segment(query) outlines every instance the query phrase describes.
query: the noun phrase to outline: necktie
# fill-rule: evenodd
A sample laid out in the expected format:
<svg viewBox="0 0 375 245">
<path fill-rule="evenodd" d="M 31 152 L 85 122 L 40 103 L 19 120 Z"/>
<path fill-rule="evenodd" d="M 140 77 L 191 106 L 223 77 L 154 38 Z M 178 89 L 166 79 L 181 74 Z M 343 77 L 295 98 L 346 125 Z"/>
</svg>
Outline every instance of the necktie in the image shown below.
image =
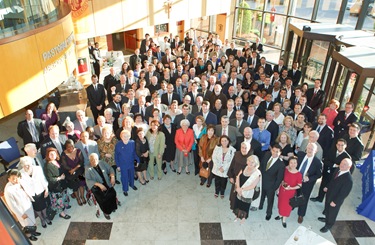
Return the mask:
<svg viewBox="0 0 375 245">
<path fill-rule="evenodd" d="M 63 152 L 61 144 L 58 140 L 54 140 L 53 142 L 56 147 L 56 148 L 58 151 L 61 156 L 62 150 Z"/>
<path fill-rule="evenodd" d="M 306 159 L 304 163 L 302 165 L 299 171 L 303 176 L 307 167 L 308 161 L 308 159 Z"/>
<path fill-rule="evenodd" d="M 267 163 L 266 167 L 266 171 L 269 169 L 273 160 L 272 156 Z"/>
<path fill-rule="evenodd" d="M 84 150 L 87 156 L 89 156 L 88 149 L 86 145 L 84 148 Z"/>
<path fill-rule="evenodd" d="M 222 135 L 227 135 L 226 128 L 223 128 L 223 132 Z"/>
<path fill-rule="evenodd" d="M 320 133 L 321 129 L 320 124 L 317 128 L 317 132 Z"/>
<path fill-rule="evenodd" d="M 237 121 L 237 128 L 240 128 L 240 122 Z"/>
<path fill-rule="evenodd" d="M 170 106 L 171 102 L 171 96 L 172 98 L 171 94 L 168 94 L 168 103 Z"/>
<path fill-rule="evenodd" d="M 334 178 L 335 179 L 339 176 L 340 170 L 338 171 L 337 172 Z"/>
<path fill-rule="evenodd" d="M 133 105 L 133 100 L 130 100 L 129 104 L 131 108 Z"/>
<path fill-rule="evenodd" d="M 34 142 L 38 142 L 39 140 L 39 139 L 36 128 L 34 123 L 30 122 L 29 125 L 30 130 L 32 135 L 32 138 Z"/>
<path fill-rule="evenodd" d="M 349 114 L 345 114 L 345 121 L 347 119 L 348 115 Z"/>
<path fill-rule="evenodd" d="M 119 103 L 116 103 L 116 106 L 119 112 L 121 113 L 121 109 Z"/>
<path fill-rule="evenodd" d="M 95 83 L 94 88 L 96 92 L 97 90 L 97 85 Z"/>
<path fill-rule="evenodd" d="M 249 115 L 248 120 L 249 125 L 251 125 L 253 118 L 254 117 L 250 116 Z"/>
<path fill-rule="evenodd" d="M 36 158 L 34 158 L 35 165 L 38 166 L 39 166 L 39 164 Z"/>
</svg>

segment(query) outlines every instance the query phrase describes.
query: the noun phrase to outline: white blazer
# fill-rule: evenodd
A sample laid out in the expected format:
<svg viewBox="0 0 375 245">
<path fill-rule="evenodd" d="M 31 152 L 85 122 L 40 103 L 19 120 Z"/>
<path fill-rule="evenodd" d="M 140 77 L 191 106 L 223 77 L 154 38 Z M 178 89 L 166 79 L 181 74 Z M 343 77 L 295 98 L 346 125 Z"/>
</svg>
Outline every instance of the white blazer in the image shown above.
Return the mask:
<svg viewBox="0 0 375 245">
<path fill-rule="evenodd" d="M 223 156 L 222 147 L 220 146 L 216 146 L 213 152 L 212 158 L 213 164 L 213 166 L 212 173 L 220 177 L 228 178 L 227 173 L 233 158 L 236 151 L 236 149 L 232 146 L 230 146 L 223 160 Z M 223 167 L 224 171 L 223 173 L 219 171 L 220 167 Z"/>
</svg>

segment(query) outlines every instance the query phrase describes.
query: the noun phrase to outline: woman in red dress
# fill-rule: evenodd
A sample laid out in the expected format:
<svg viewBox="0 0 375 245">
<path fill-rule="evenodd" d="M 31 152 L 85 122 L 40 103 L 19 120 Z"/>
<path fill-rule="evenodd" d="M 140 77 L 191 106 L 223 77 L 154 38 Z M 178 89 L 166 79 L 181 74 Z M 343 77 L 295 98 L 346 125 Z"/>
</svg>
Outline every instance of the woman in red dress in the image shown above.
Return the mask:
<svg viewBox="0 0 375 245">
<path fill-rule="evenodd" d="M 297 157 L 293 156 L 289 158 L 289 164 L 285 169 L 283 182 L 282 180 L 279 190 L 278 203 L 279 215 L 274 219 L 278 220 L 282 219 L 282 224 L 285 229 L 286 227 L 286 218 L 289 217 L 292 210 L 292 208 L 289 204 L 289 200 L 295 195 L 297 189 L 299 189 L 302 185 L 302 174 L 298 171 L 297 166 Z"/>
</svg>

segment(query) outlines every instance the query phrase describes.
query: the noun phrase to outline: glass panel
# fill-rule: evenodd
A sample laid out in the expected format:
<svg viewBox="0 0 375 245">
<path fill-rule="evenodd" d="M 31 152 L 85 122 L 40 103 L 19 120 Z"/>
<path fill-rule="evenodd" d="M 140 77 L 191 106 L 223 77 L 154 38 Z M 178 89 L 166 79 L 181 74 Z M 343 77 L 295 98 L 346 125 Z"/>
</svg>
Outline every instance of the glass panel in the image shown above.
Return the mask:
<svg viewBox="0 0 375 245">
<path fill-rule="evenodd" d="M 191 27 L 198 30 L 204 30 L 208 31 L 209 29 L 209 19 L 211 19 L 207 16 L 202 16 L 204 17 L 196 18 L 191 20 Z M 198 32 L 197 31 L 197 35 L 200 35 L 202 34 L 198 34 Z"/>
<path fill-rule="evenodd" d="M 255 41 L 256 37 L 260 36 L 260 32 L 262 20 L 262 12 L 252 10 L 238 9 L 237 10 L 237 19 L 235 23 L 235 36 L 241 38 L 243 38 Z"/>
<path fill-rule="evenodd" d="M 358 15 L 361 9 L 362 1 L 360 0 L 348 0 L 348 4 L 347 4 L 344 17 L 343 24 L 346 24 L 355 27 L 358 19 Z M 370 1 L 369 7 L 366 12 L 367 16 L 365 18 L 364 24 L 362 29 L 365 30 L 374 30 L 375 28 L 375 6 L 374 1 Z"/>
<path fill-rule="evenodd" d="M 260 10 L 263 10 L 264 2 L 266 0 L 249 0 L 247 1 L 243 0 L 239 0 L 237 4 L 238 7 L 248 8 Z"/>
<path fill-rule="evenodd" d="M 291 1 L 292 6 L 291 7 L 291 13 L 289 13 L 293 16 L 300 17 L 306 19 L 311 19 L 313 9 L 315 0 L 293 0 L 295 1 Z"/>
<path fill-rule="evenodd" d="M 368 105 L 369 109 L 367 113 L 371 115 L 373 117 L 375 117 L 375 91 L 372 91 L 370 96 L 371 96 L 370 100 Z M 373 82 L 374 84 L 374 78 L 367 78 L 365 82 L 365 84 L 363 92 L 361 93 L 366 94 L 366 98 L 364 94 L 363 96 L 364 100 L 366 100 L 370 89 Z"/>
<path fill-rule="evenodd" d="M 319 22 L 336 23 L 337 21 L 338 14 L 341 6 L 342 1 L 332 0 L 325 0 L 320 2 L 318 10 L 317 19 L 315 19 Z"/>
<path fill-rule="evenodd" d="M 353 91 L 354 86 L 357 80 L 358 75 L 356 73 L 352 72 L 349 78 L 349 80 L 346 91 L 345 92 L 344 97 L 342 103 L 343 104 L 344 104 L 349 101 L 350 101 L 351 96 Z M 359 102 L 360 101 L 356 102 L 359 103 Z"/>
<path fill-rule="evenodd" d="M 289 0 L 274 0 L 270 1 L 267 1 L 266 10 L 267 11 L 275 13 L 286 14 L 287 14 L 288 10 L 288 8 Z"/>
<path fill-rule="evenodd" d="M 365 103 L 369 94 L 369 90 L 364 87 L 362 90 L 361 95 L 358 100 L 356 108 L 355 113 L 358 117 L 361 116 L 363 109 L 365 105 Z M 373 81 L 373 78 L 367 78 L 365 82 L 365 84 L 370 82 Z"/>
<path fill-rule="evenodd" d="M 261 56 L 265 56 L 267 60 L 267 63 L 277 64 L 279 60 L 281 54 L 281 50 L 279 49 L 265 46 L 263 47 L 264 51 L 261 55 Z"/>
<path fill-rule="evenodd" d="M 270 45 L 275 46 L 281 48 L 282 46 L 283 37 L 286 18 L 285 16 L 277 15 L 272 15 L 266 12 L 265 17 L 265 22 L 263 35 L 264 43 Z"/>
<path fill-rule="evenodd" d="M 329 42 L 314 40 L 312 46 L 310 54 L 310 57 L 308 58 L 306 74 L 306 78 L 313 81 L 314 79 L 318 79 L 322 78 L 322 75 L 324 63 L 326 58 L 329 46 Z"/>
<path fill-rule="evenodd" d="M 343 90 L 344 85 L 346 81 L 345 81 L 348 71 L 348 69 L 344 67 L 341 74 L 339 81 L 334 98 L 339 101 L 340 101 L 341 94 Z M 345 101 L 344 103 L 340 103 L 340 110 L 343 110 L 345 107 Z"/>
</svg>

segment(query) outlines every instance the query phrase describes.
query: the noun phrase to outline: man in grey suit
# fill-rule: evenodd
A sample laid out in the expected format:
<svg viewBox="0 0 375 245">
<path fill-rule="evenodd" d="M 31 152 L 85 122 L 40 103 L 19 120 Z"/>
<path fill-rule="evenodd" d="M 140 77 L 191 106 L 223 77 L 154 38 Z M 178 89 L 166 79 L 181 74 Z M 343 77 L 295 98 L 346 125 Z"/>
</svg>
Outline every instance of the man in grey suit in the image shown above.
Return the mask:
<svg viewBox="0 0 375 245">
<path fill-rule="evenodd" d="M 233 146 L 234 148 L 236 144 L 237 137 L 241 136 L 237 128 L 230 125 L 229 124 L 229 120 L 228 116 L 225 115 L 221 117 L 221 125 L 216 125 L 216 136 L 221 137 L 219 136 L 226 135 L 230 138 L 232 147 Z"/>
<path fill-rule="evenodd" d="M 80 139 L 75 145 L 75 147 L 81 150 L 83 158 L 84 158 L 84 163 L 85 169 L 90 163 L 89 158 L 90 154 L 95 153 L 99 155 L 98 147 L 96 142 L 92 140 L 89 139 L 89 134 L 87 131 L 83 131 L 80 135 Z"/>
<path fill-rule="evenodd" d="M 94 120 L 91 118 L 85 116 L 85 112 L 82 110 L 77 110 L 76 115 L 77 119 L 73 121 L 74 125 L 74 129 L 79 131 L 81 132 L 85 131 L 87 127 L 94 127 L 95 125 Z"/>
</svg>

